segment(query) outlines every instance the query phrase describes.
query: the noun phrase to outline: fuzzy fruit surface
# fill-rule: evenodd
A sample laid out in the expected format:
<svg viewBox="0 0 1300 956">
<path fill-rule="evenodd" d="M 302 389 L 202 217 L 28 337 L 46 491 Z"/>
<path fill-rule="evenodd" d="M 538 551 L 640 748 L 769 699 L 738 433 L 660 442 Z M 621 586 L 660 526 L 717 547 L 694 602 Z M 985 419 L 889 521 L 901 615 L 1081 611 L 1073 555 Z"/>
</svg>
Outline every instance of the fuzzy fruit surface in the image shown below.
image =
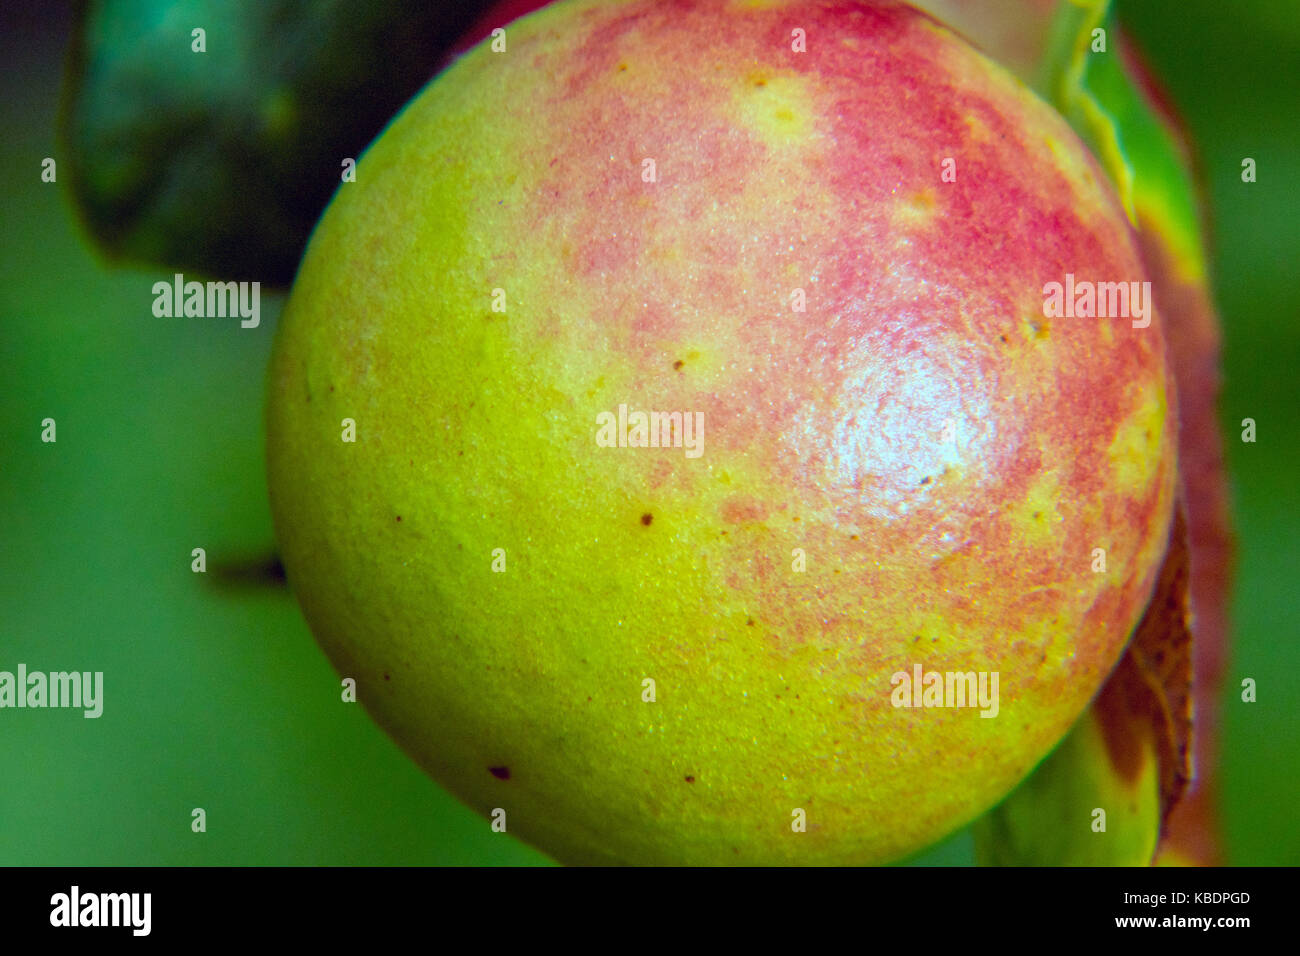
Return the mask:
<svg viewBox="0 0 1300 956">
<path fill-rule="evenodd" d="M 1064 735 L 1115 664 L 1148 598 L 1169 527 L 1176 467 L 1161 315 L 1140 329 L 1127 318 L 1044 318 L 1046 282 L 1144 280 L 1133 234 L 1103 175 L 1063 120 L 998 67 L 911 7 L 883 3 L 575 2 L 552 6 L 508 27 L 506 53 L 478 46 L 428 86 L 371 146 L 315 230 L 280 328 L 270 379 L 268 454 L 272 509 L 288 575 L 317 639 L 378 722 L 436 779 L 482 813 L 505 809 L 508 830 L 567 863 L 878 863 L 921 848 L 979 815 L 1009 791 Z M 927 671 L 999 673 L 999 711 L 985 719 L 977 707 L 894 707 L 892 676 Z M 703 413 L 703 450 L 599 445 L 598 415 L 628 410 Z"/>
</svg>

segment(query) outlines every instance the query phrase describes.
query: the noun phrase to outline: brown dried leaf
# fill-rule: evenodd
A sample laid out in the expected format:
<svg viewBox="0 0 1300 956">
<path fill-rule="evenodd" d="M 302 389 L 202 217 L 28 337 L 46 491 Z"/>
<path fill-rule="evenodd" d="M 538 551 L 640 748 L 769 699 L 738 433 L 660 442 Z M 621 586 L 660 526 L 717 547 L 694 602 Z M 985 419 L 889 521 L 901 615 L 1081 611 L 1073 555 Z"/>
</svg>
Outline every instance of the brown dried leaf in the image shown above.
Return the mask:
<svg viewBox="0 0 1300 956">
<path fill-rule="evenodd" d="M 1135 775 L 1140 767 L 1140 740 L 1153 738 L 1159 767 L 1161 831 L 1163 837 L 1171 811 L 1183 795 L 1193 776 L 1192 746 L 1193 708 L 1192 681 L 1192 638 L 1188 598 L 1189 568 L 1186 519 L 1180 502 L 1170 533 L 1169 546 L 1147 610 L 1135 631 L 1127 652 L 1093 704 L 1114 769 L 1125 778 Z"/>
</svg>

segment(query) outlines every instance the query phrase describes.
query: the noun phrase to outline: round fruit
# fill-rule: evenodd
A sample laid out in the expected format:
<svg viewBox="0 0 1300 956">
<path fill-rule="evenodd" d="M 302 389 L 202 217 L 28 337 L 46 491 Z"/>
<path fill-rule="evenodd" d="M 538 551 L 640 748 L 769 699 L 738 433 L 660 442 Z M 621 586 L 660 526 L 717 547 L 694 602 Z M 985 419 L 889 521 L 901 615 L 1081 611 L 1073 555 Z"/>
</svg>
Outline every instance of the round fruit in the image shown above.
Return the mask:
<svg viewBox="0 0 1300 956">
<path fill-rule="evenodd" d="M 273 512 L 286 567 L 314 634 L 373 715 L 432 776 L 484 814 L 503 809 L 508 829 L 567 863 L 872 863 L 900 858 L 971 820 L 1006 794 L 1069 729 L 1116 662 L 1147 601 L 1170 524 L 1175 466 L 1164 340 L 1129 224 L 1102 173 L 1062 119 L 998 66 L 912 7 L 884 2 L 681 2 L 577 0 L 551 6 L 507 27 L 502 51 L 479 45 L 423 90 L 371 147 L 316 229 L 285 314 L 272 365 L 268 455 Z"/>
</svg>

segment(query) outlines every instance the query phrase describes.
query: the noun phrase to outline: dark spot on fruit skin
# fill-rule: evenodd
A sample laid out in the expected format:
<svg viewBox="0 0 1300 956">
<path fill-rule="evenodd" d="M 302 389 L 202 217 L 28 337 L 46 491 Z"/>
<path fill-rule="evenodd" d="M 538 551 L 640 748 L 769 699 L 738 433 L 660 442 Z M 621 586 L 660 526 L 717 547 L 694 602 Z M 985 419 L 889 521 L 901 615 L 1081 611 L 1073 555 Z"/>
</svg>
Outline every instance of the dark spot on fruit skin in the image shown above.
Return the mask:
<svg viewBox="0 0 1300 956">
<path fill-rule="evenodd" d="M 1005 343 L 1008 341 L 1006 336 L 1004 335 L 1000 335 L 999 337 L 1002 342 Z"/>
<path fill-rule="evenodd" d="M 328 390 L 332 393 L 335 391 L 335 386 L 331 385 Z"/>
<path fill-rule="evenodd" d="M 508 767 L 504 766 L 499 766 L 497 767 L 489 767 L 488 769 L 491 774 L 498 779 L 503 780 L 510 780 L 510 771 Z"/>
<path fill-rule="evenodd" d="M 400 515 L 396 516 L 396 521 L 400 523 L 402 521 L 402 517 Z"/>
<path fill-rule="evenodd" d="M 746 622 L 747 626 L 754 626 L 755 622 L 752 618 L 748 618 Z"/>
<path fill-rule="evenodd" d="M 673 368 L 676 370 L 680 370 L 684 366 L 684 362 L 680 359 L 673 362 Z"/>
<path fill-rule="evenodd" d="M 389 674 L 384 672 L 383 677 L 384 681 L 388 681 L 391 679 Z"/>
<path fill-rule="evenodd" d="M 920 481 L 920 485 L 928 484 L 931 480 L 930 476 L 926 476 Z"/>
<path fill-rule="evenodd" d="M 694 776 L 685 776 L 685 782 L 690 783 L 696 782 Z"/>
<path fill-rule="evenodd" d="M 653 522 L 653 517 L 651 513 L 646 513 L 641 516 L 641 522 L 644 526 L 648 526 Z"/>
</svg>

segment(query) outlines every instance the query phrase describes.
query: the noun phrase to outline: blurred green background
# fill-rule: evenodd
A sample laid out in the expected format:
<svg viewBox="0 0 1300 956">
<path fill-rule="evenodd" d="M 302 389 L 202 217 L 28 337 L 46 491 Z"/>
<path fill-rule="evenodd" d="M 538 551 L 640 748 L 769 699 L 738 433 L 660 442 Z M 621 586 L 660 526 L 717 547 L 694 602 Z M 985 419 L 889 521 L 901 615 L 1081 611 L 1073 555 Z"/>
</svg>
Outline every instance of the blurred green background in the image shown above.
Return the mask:
<svg viewBox="0 0 1300 956">
<path fill-rule="evenodd" d="M 154 319 L 151 286 L 173 270 L 109 265 L 91 247 L 78 225 L 65 185 L 40 182 L 41 159 L 62 159 L 55 130 L 71 16 L 55 3 L 40 14 L 3 11 L 1 120 L 0 347 L 4 371 L 0 403 L 0 668 L 104 671 L 105 713 L 95 721 L 73 711 L 0 710 L 0 865 L 328 864 L 542 864 L 549 860 L 465 809 L 420 772 L 357 706 L 340 703 L 340 685 L 286 591 L 254 584 L 222 583 L 215 566 L 261 559 L 273 548 L 264 483 L 261 415 L 266 362 L 282 300 L 263 291 L 261 328 L 243 331 L 233 319 Z M 1300 6 L 1293 0 L 1127 0 L 1118 8 L 1187 126 L 1207 194 L 1215 291 L 1224 323 L 1226 382 L 1221 402 L 1239 547 L 1220 772 L 1227 854 L 1233 864 L 1300 864 L 1300 739 L 1297 462 L 1300 458 L 1300 385 Z M 913 863 L 969 863 L 972 841 L 961 832 Z M 1244 676 L 1258 681 L 1259 703 L 1241 704 L 1238 689 Z M 206 548 L 210 573 L 192 574 L 190 551 Z M 41 443 L 40 422 L 57 419 L 58 443 Z M 1258 182 L 1241 183 L 1241 159 L 1258 161 Z M 1245 416 L 1259 423 L 1256 444 L 1239 441 Z M 207 833 L 191 832 L 191 809 L 206 809 Z"/>
</svg>

